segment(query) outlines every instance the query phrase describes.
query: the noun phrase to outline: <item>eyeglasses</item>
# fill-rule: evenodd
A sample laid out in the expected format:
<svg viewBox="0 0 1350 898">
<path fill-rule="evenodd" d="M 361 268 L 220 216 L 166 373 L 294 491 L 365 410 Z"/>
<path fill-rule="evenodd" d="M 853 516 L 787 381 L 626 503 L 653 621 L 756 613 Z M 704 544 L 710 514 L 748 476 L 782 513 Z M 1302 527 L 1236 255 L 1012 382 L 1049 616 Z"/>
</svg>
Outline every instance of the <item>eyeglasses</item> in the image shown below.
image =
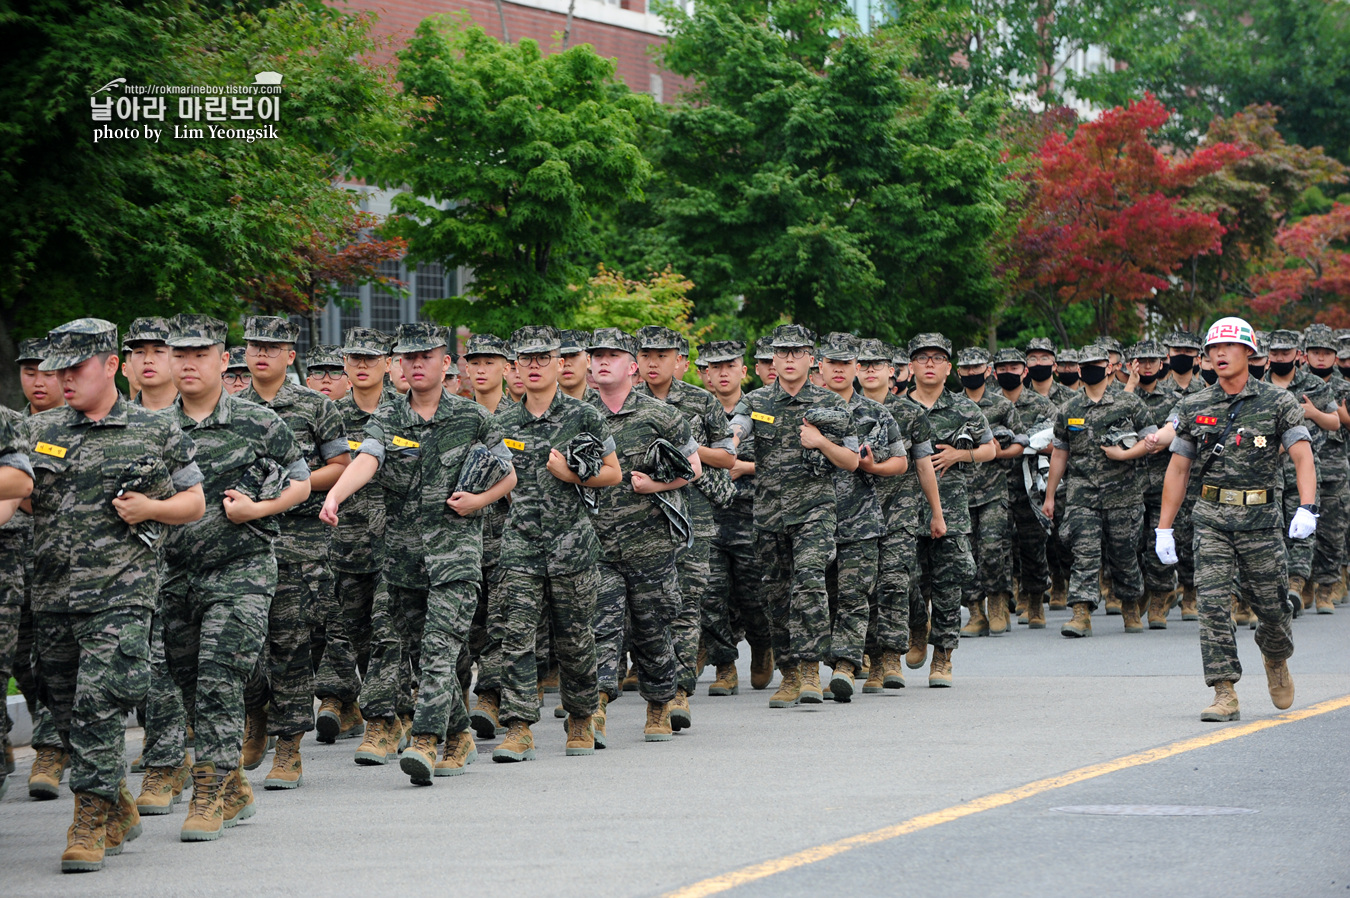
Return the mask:
<svg viewBox="0 0 1350 898">
<path fill-rule="evenodd" d="M 385 356 L 357 355 L 348 355 L 344 357 L 344 361 L 354 367 L 374 367 L 378 366 L 380 362 L 384 361 Z"/>
<path fill-rule="evenodd" d="M 911 357 L 911 363 L 917 365 L 935 365 L 940 363 L 949 362 L 949 357 L 943 354 L 922 354 Z"/>
<path fill-rule="evenodd" d="M 268 358 L 275 358 L 279 356 L 282 350 L 282 344 L 269 343 L 265 344 L 249 342 L 246 346 L 246 354 L 256 356 L 264 356 Z"/>
<path fill-rule="evenodd" d="M 866 362 L 860 362 L 859 365 L 860 370 L 864 371 L 881 370 L 888 366 L 888 362 L 878 361 L 868 361 Z"/>
<path fill-rule="evenodd" d="M 247 373 L 242 374 L 238 373 L 227 373 L 223 375 L 223 382 L 234 385 L 251 383 L 251 375 Z"/>
<path fill-rule="evenodd" d="M 517 367 L 534 368 L 543 368 L 558 357 L 551 353 L 545 353 L 543 354 L 536 354 L 518 355 L 516 361 Z"/>
<path fill-rule="evenodd" d="M 810 350 L 801 347 L 795 348 L 774 349 L 775 356 L 793 360 L 798 360 L 806 357 L 810 354 Z"/>
<path fill-rule="evenodd" d="M 310 370 L 309 376 L 322 381 L 329 380 L 337 380 L 346 375 L 345 372 L 340 370 L 327 369 L 325 370 Z"/>
</svg>

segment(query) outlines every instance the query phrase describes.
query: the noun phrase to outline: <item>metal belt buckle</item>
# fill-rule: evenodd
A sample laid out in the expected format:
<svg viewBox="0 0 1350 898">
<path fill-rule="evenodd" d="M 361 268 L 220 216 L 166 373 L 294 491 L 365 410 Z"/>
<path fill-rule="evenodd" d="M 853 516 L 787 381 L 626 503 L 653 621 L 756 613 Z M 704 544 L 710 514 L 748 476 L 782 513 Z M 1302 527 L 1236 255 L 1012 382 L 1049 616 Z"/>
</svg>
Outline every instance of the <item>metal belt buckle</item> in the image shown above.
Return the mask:
<svg viewBox="0 0 1350 898">
<path fill-rule="evenodd" d="M 1217 487 L 1210 485 L 1202 485 L 1201 498 L 1207 501 L 1217 501 L 1218 489 Z"/>
<path fill-rule="evenodd" d="M 1244 491 L 1231 489 L 1221 489 L 1219 493 L 1219 500 L 1220 504 L 1235 505 L 1244 505 Z"/>
<path fill-rule="evenodd" d="M 1259 505 L 1266 504 L 1267 500 L 1267 490 L 1249 490 L 1246 494 L 1246 505 Z"/>
</svg>

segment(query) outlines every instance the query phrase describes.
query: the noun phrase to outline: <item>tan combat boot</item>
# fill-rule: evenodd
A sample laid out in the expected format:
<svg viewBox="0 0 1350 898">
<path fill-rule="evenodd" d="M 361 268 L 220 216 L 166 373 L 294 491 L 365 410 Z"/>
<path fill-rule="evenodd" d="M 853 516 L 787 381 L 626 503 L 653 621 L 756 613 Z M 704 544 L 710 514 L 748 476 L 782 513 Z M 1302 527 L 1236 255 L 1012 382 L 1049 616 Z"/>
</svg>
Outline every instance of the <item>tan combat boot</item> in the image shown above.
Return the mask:
<svg viewBox="0 0 1350 898">
<path fill-rule="evenodd" d="M 357 702 L 344 702 L 341 707 L 339 732 L 337 738 L 341 740 L 355 738 L 363 735 L 365 731 L 365 722 Z"/>
<path fill-rule="evenodd" d="M 1317 614 L 1334 614 L 1334 601 L 1333 597 L 1334 589 L 1334 584 L 1316 584 L 1314 588 L 1314 602 Z"/>
<path fill-rule="evenodd" d="M 67 832 L 68 845 L 60 860 L 62 873 L 94 872 L 102 869 L 106 845 L 106 822 L 111 803 L 92 793 L 75 793 L 73 821 Z"/>
<path fill-rule="evenodd" d="M 242 752 L 242 765 L 250 771 L 260 766 L 268 750 L 267 715 L 265 708 L 246 710 Z"/>
<path fill-rule="evenodd" d="M 255 815 L 254 793 L 242 767 L 235 767 L 225 778 L 222 797 L 223 823 L 225 829 L 234 827 L 238 823 Z"/>
<path fill-rule="evenodd" d="M 187 842 L 213 841 L 220 837 L 224 828 L 224 783 L 226 775 L 217 772 L 212 762 L 193 764 L 192 773 L 193 790 L 189 803 L 188 814 L 180 832 L 180 841 Z M 285 740 L 279 740 L 279 745 Z"/>
<path fill-rule="evenodd" d="M 839 703 L 850 703 L 854 689 L 853 681 L 857 670 L 850 661 L 839 660 L 833 669 L 829 683 L 829 687 L 833 700 Z"/>
<path fill-rule="evenodd" d="M 889 689 L 905 688 L 905 683 L 903 671 L 904 663 L 904 655 L 897 651 L 885 650 L 882 654 L 882 684 L 884 688 Z"/>
<path fill-rule="evenodd" d="M 728 696 L 737 695 L 739 691 L 737 667 L 734 663 L 716 665 L 716 678 L 708 687 L 708 696 Z"/>
<path fill-rule="evenodd" d="M 478 754 L 472 735 L 466 730 L 447 737 L 443 744 L 441 760 L 435 764 L 434 776 L 449 776 L 460 775 L 466 772 L 467 766 L 477 760 Z"/>
<path fill-rule="evenodd" d="M 1340 577 L 1336 584 L 1336 588 L 1333 598 L 1335 604 L 1343 604 L 1346 602 L 1348 587 L 1350 584 L 1350 575 L 1347 568 L 1343 566 L 1340 570 Z"/>
<path fill-rule="evenodd" d="M 125 844 L 137 838 L 142 832 L 143 828 L 135 800 L 124 779 L 119 782 L 118 800 L 110 805 L 105 824 L 105 856 L 115 856 L 121 853 Z"/>
<path fill-rule="evenodd" d="M 644 729 L 644 742 L 664 742 L 673 740 L 673 731 L 671 727 L 668 702 L 648 701 L 646 721 Z"/>
<path fill-rule="evenodd" d="M 606 692 L 600 690 L 597 711 L 592 718 L 593 735 L 597 749 L 605 749 L 607 745 L 607 735 L 606 731 L 608 696 Z"/>
<path fill-rule="evenodd" d="M 185 754 L 183 763 L 176 767 L 148 767 L 142 781 L 140 796 L 136 798 L 135 803 L 140 813 L 147 816 L 165 815 L 171 812 L 172 806 L 182 800 L 182 793 L 190 777 L 190 765 Z"/>
<path fill-rule="evenodd" d="M 933 656 L 929 673 L 929 688 L 948 688 L 952 686 L 952 672 L 951 651 L 940 647 L 934 647 Z"/>
<path fill-rule="evenodd" d="M 630 654 L 628 660 L 627 672 L 621 681 L 621 691 L 638 691 L 638 679 L 636 667 Z"/>
<path fill-rule="evenodd" d="M 780 685 L 777 691 L 770 697 L 769 708 L 785 708 L 795 706 L 799 702 L 801 691 L 801 678 L 800 665 L 794 665 L 782 669 Z"/>
<path fill-rule="evenodd" d="M 470 714 L 470 723 L 479 739 L 489 740 L 505 731 L 500 722 L 500 711 L 498 693 L 486 691 L 478 696 L 476 703 Z"/>
<path fill-rule="evenodd" d="M 1145 628 L 1141 619 L 1139 601 L 1121 601 L 1121 613 L 1123 620 L 1124 632 L 1129 633 L 1143 633 Z"/>
<path fill-rule="evenodd" d="M 64 774 L 69 758 L 68 754 L 61 748 L 41 747 L 37 749 L 28 780 L 28 789 L 30 797 L 37 800 L 50 800 L 58 797 L 61 780 Z"/>
<path fill-rule="evenodd" d="M 552 666 L 546 673 L 541 682 L 545 693 L 551 694 L 559 692 L 560 686 L 560 668 L 557 666 Z"/>
<path fill-rule="evenodd" d="M 866 680 L 870 674 L 872 662 L 870 656 L 866 653 L 863 655 L 861 667 L 856 670 L 855 675 L 856 678 Z"/>
<path fill-rule="evenodd" d="M 400 769 L 409 776 L 412 784 L 431 786 L 437 761 L 437 746 L 440 740 L 435 734 L 418 733 L 412 736 L 411 744 L 401 752 L 399 760 Z"/>
<path fill-rule="evenodd" d="M 1092 636 L 1091 609 L 1090 604 L 1083 602 L 1073 604 L 1073 618 L 1061 626 L 1061 635 L 1070 638 L 1088 637 Z"/>
<path fill-rule="evenodd" d="M 1294 698 L 1294 683 L 1285 660 L 1275 661 L 1263 655 L 1269 693 L 1273 704 L 1278 710 L 1285 710 L 1292 706 Z"/>
<path fill-rule="evenodd" d="M 1240 627 L 1246 626 L 1251 623 L 1253 615 L 1249 605 L 1238 595 L 1233 595 L 1231 599 L 1231 611 L 1232 617 L 1236 625 Z"/>
<path fill-rule="evenodd" d="M 1018 617 L 1019 624 L 1024 625 L 1028 624 L 1028 608 L 1029 604 L 1028 595 L 1025 591 L 1018 587 L 1015 593 L 1015 605 L 1014 614 Z"/>
<path fill-rule="evenodd" d="M 534 760 L 536 756 L 532 734 L 529 723 L 521 721 L 516 721 L 511 723 L 506 734 L 498 748 L 493 753 L 492 758 L 494 762 L 504 763 Z"/>
<path fill-rule="evenodd" d="M 819 661 L 807 661 L 800 664 L 801 678 L 801 684 L 798 701 L 801 704 L 819 704 L 823 702 L 823 696 L 821 687 Z"/>
<path fill-rule="evenodd" d="M 1301 602 L 1301 606 L 1302 610 L 1309 610 L 1312 606 L 1311 594 L 1307 588 L 1307 583 L 1304 577 L 1294 575 L 1290 575 L 1287 590 L 1290 595 L 1298 598 Z"/>
<path fill-rule="evenodd" d="M 1157 592 L 1146 592 L 1148 623 L 1148 629 L 1167 629 L 1167 616 L 1169 608 L 1169 593 Z"/>
<path fill-rule="evenodd" d="M 1042 629 L 1046 628 L 1045 607 L 1045 595 L 1041 593 L 1034 593 L 1028 597 L 1027 618 L 1028 629 Z"/>
<path fill-rule="evenodd" d="M 1238 699 L 1232 682 L 1226 681 L 1220 681 L 1215 684 L 1215 702 L 1201 712 L 1200 719 L 1207 722 L 1223 722 L 1240 720 L 1240 715 Z"/>
<path fill-rule="evenodd" d="M 981 637 L 989 635 L 990 629 L 989 622 L 984 610 L 984 602 L 981 601 L 969 606 L 969 620 L 961 629 L 959 634 L 963 637 Z"/>
<path fill-rule="evenodd" d="M 1012 596 L 1006 592 L 997 594 L 988 601 L 988 636 L 993 637 L 1006 635 L 1010 628 L 1009 606 Z"/>
<path fill-rule="evenodd" d="M 1049 606 L 1050 610 L 1063 610 L 1068 607 L 1067 600 L 1067 581 L 1052 578 L 1051 598 Z"/>
<path fill-rule="evenodd" d="M 412 713 L 406 713 L 397 715 L 397 721 L 399 737 L 398 748 L 400 752 L 410 744 L 412 739 L 412 728 L 414 717 Z"/>
<path fill-rule="evenodd" d="M 300 745 L 303 737 L 303 732 L 279 737 L 275 747 L 274 764 L 264 780 L 263 786 L 267 790 L 293 790 L 303 784 L 303 775 Z"/>
<path fill-rule="evenodd" d="M 886 652 L 881 652 L 873 660 L 868 675 L 861 690 L 865 694 L 879 694 L 884 692 L 884 676 L 885 670 L 884 659 Z"/>
<path fill-rule="evenodd" d="M 593 727 L 593 716 L 582 716 L 571 715 L 568 719 L 566 728 L 567 736 L 565 748 L 565 756 L 579 756 L 594 755 L 596 748 Z"/>
<path fill-rule="evenodd" d="M 763 690 L 770 685 L 774 671 L 774 660 L 772 648 L 766 647 L 758 647 L 751 646 L 751 685 L 754 690 Z"/>
<path fill-rule="evenodd" d="M 927 661 L 927 640 L 929 632 L 929 625 L 926 621 L 922 625 L 911 628 L 908 651 L 905 657 L 905 663 L 911 669 L 921 669 Z"/>
<path fill-rule="evenodd" d="M 692 719 L 688 698 L 688 693 L 682 688 L 677 688 L 675 698 L 669 703 L 668 712 L 673 731 L 677 732 L 683 729 L 691 727 Z"/>
<path fill-rule="evenodd" d="M 1123 611 L 1123 602 L 1115 595 L 1113 590 L 1108 587 L 1103 593 L 1103 603 L 1106 616 L 1122 615 Z"/>
<path fill-rule="evenodd" d="M 1303 603 L 1303 607 L 1305 610 L 1313 607 L 1314 599 L 1314 585 L 1312 581 L 1302 578 L 1302 587 L 1300 593 Z"/>
<path fill-rule="evenodd" d="M 362 766 L 380 766 L 395 758 L 398 754 L 401 728 L 394 718 L 382 718 L 376 717 L 367 721 L 364 739 L 355 752 L 355 763 Z"/>
<path fill-rule="evenodd" d="M 341 730 L 342 701 L 334 697 L 322 698 L 315 724 L 316 737 L 319 742 L 330 745 L 336 741 Z"/>
<path fill-rule="evenodd" d="M 1181 621 L 1198 621 L 1198 606 L 1196 589 L 1192 586 L 1182 588 L 1181 607 Z"/>
</svg>

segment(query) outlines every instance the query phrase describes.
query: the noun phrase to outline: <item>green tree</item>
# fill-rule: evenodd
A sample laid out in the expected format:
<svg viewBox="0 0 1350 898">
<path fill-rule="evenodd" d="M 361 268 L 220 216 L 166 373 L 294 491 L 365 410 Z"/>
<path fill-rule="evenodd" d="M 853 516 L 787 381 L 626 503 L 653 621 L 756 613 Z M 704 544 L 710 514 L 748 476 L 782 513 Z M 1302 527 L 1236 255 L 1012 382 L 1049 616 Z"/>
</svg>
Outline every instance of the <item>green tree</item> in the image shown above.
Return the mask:
<svg viewBox="0 0 1350 898">
<path fill-rule="evenodd" d="M 448 298 L 428 305 L 427 314 L 441 321 L 470 325 L 474 330 L 507 333 L 524 324 L 567 322 L 578 296 L 568 286 L 584 284 L 590 272 L 579 260 L 594 233 L 590 221 L 602 209 L 621 200 L 639 198 L 651 167 L 633 140 L 650 98 L 617 87 L 613 61 L 600 58 L 588 44 L 544 57 L 534 40 L 505 45 L 463 18 L 436 17 L 423 22 L 399 58 L 399 79 L 422 106 L 405 133 L 408 149 L 383 173 L 387 183 L 408 188 L 394 200 L 404 219 L 392 230 L 408 239 L 411 257 L 470 267 L 474 272 L 473 297 Z"/>
</svg>

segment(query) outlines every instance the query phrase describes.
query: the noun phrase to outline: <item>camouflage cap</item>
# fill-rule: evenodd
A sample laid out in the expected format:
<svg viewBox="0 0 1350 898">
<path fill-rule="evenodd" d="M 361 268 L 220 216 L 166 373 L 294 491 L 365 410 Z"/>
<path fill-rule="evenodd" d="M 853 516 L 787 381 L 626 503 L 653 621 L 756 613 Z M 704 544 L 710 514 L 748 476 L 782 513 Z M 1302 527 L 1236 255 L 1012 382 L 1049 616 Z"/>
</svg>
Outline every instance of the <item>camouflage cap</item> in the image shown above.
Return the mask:
<svg viewBox="0 0 1350 898">
<path fill-rule="evenodd" d="M 399 325 L 394 351 L 403 354 L 425 352 L 438 348 L 448 348 L 445 332 L 441 326 L 425 323 L 409 323 Z"/>
<path fill-rule="evenodd" d="M 758 338 L 755 343 L 754 357 L 756 361 L 767 361 L 772 360 L 773 356 L 772 337 L 767 334 Z"/>
<path fill-rule="evenodd" d="M 1292 349 L 1297 350 L 1302 348 L 1301 336 L 1298 332 L 1287 329 L 1278 329 L 1271 332 L 1268 345 L 1269 351 L 1286 350 Z"/>
<path fill-rule="evenodd" d="M 940 349 L 950 358 L 952 354 L 952 345 L 949 339 L 939 333 L 930 332 L 919 334 L 910 340 L 908 346 L 908 353 L 912 356 L 922 349 Z"/>
<path fill-rule="evenodd" d="M 1131 360 L 1140 359 L 1164 359 L 1167 354 L 1164 348 L 1154 340 L 1142 340 L 1129 348 L 1126 357 Z"/>
<path fill-rule="evenodd" d="M 46 356 L 49 350 L 49 341 L 47 337 L 36 337 L 20 340 L 17 347 L 16 363 L 30 362 L 41 362 Z"/>
<path fill-rule="evenodd" d="M 771 339 L 771 344 L 774 349 L 785 348 L 807 348 L 813 351 L 816 338 L 815 333 L 805 326 L 796 324 L 786 324 L 775 327 Z"/>
<path fill-rule="evenodd" d="M 822 342 L 818 353 L 820 357 L 834 361 L 853 361 L 857 359 L 861 341 L 858 337 L 850 333 L 840 332 L 832 332 L 826 336 Z"/>
<path fill-rule="evenodd" d="M 1164 341 L 1165 345 L 1169 348 L 1180 348 L 1200 350 L 1202 348 L 1200 339 L 1198 335 L 1182 329 L 1177 329 L 1167 335 Z"/>
<path fill-rule="evenodd" d="M 298 339 L 299 335 L 299 327 L 287 318 L 276 316 L 251 316 L 245 320 L 245 341 L 252 342 L 295 343 Z"/>
<path fill-rule="evenodd" d="M 1268 356 L 1269 348 L 1269 337 L 1260 331 L 1255 334 L 1257 350 L 1250 355 L 1248 359 L 1255 358 L 1264 358 Z"/>
<path fill-rule="evenodd" d="M 746 348 L 744 341 L 729 340 L 723 341 L 711 341 L 700 346 L 698 362 L 703 365 L 733 361 L 743 361 Z"/>
<path fill-rule="evenodd" d="M 247 361 L 245 357 L 246 347 L 242 346 L 229 347 L 229 356 L 226 371 L 248 371 Z"/>
<path fill-rule="evenodd" d="M 987 350 L 981 347 L 968 347 L 959 351 L 957 357 L 957 367 L 987 365 L 990 361 L 990 356 Z"/>
<path fill-rule="evenodd" d="M 1350 328 L 1338 328 L 1334 330 L 1334 335 L 1338 342 L 1350 339 Z"/>
<path fill-rule="evenodd" d="M 1080 354 L 1078 350 L 1067 348 L 1059 352 L 1056 360 L 1058 365 L 1077 365 L 1080 361 Z"/>
<path fill-rule="evenodd" d="M 1103 336 L 1096 341 L 1107 348 L 1108 352 L 1122 353 L 1122 347 L 1119 341 L 1114 336 Z"/>
<path fill-rule="evenodd" d="M 208 315 L 183 313 L 176 315 L 168 321 L 165 341 L 168 346 L 176 348 L 202 348 L 225 344 L 229 327 L 224 321 Z"/>
<path fill-rule="evenodd" d="M 525 326 L 514 332 L 510 340 L 511 348 L 517 355 L 522 354 L 535 355 L 556 352 L 560 349 L 561 342 L 558 330 L 551 326 Z"/>
<path fill-rule="evenodd" d="M 1338 343 L 1331 328 L 1325 324 L 1315 323 L 1308 326 L 1304 332 L 1303 339 L 1304 349 L 1324 349 L 1334 351 L 1338 349 Z"/>
<path fill-rule="evenodd" d="M 636 356 L 636 344 L 633 337 L 618 328 L 600 328 L 593 331 L 588 342 L 587 351 L 593 353 L 597 350 L 606 349 L 625 352 Z"/>
<path fill-rule="evenodd" d="M 585 351 L 590 338 L 590 332 L 585 330 L 566 329 L 559 331 L 559 339 L 560 343 L 559 350 L 561 355 L 565 356 L 578 354 Z"/>
<path fill-rule="evenodd" d="M 393 337 L 375 328 L 355 327 L 348 330 L 341 350 L 343 355 L 360 356 L 388 356 L 393 342 Z"/>
<path fill-rule="evenodd" d="M 496 355 L 504 358 L 511 359 L 512 355 L 506 341 L 490 333 L 472 334 L 466 344 L 464 355 L 465 359 L 476 356 L 489 356 Z"/>
<path fill-rule="evenodd" d="M 1337 352 L 1337 362 L 1350 359 L 1350 343 L 1342 343 Z M 1264 343 L 1262 343 L 1262 347 L 1264 351 Z M 1265 354 L 1263 351 L 1261 355 Z"/>
<path fill-rule="evenodd" d="M 872 362 L 881 361 L 890 363 L 893 353 L 893 348 L 888 346 L 879 339 L 868 338 L 860 340 L 857 356 L 858 362 Z"/>
<path fill-rule="evenodd" d="M 170 329 L 169 321 L 163 317 L 155 316 L 139 317 L 133 320 L 123 338 L 122 347 L 124 351 L 131 349 L 134 343 L 150 342 L 167 343 Z"/>
<path fill-rule="evenodd" d="M 907 367 L 910 363 L 910 356 L 907 347 L 895 347 L 891 357 L 892 365 L 899 366 L 903 365 Z"/>
<path fill-rule="evenodd" d="M 306 355 L 306 370 L 342 369 L 344 365 L 341 347 L 330 344 L 320 344 L 311 348 Z"/>
<path fill-rule="evenodd" d="M 690 355 L 690 345 L 688 339 L 682 334 L 678 336 L 679 345 L 677 348 L 677 353 L 681 356 L 686 357 Z"/>
<path fill-rule="evenodd" d="M 64 324 L 50 331 L 48 337 L 50 342 L 47 355 L 38 367 L 42 371 L 54 371 L 77 365 L 102 353 L 118 353 L 117 326 L 109 321 L 96 318 L 80 318 Z"/>
<path fill-rule="evenodd" d="M 657 325 L 649 325 L 638 329 L 635 335 L 636 343 L 639 350 L 664 350 L 669 349 L 680 350 L 681 336 L 673 329 Z"/>
<path fill-rule="evenodd" d="M 1100 343 L 1092 343 L 1078 351 L 1078 361 L 1080 364 L 1104 362 L 1108 362 L 1110 349 L 1106 344 Z"/>
<path fill-rule="evenodd" d="M 1057 357 L 1059 353 L 1051 339 L 1042 337 L 1029 339 L 1024 353 L 1028 355 L 1033 352 L 1043 352 L 1048 353 Z"/>
<path fill-rule="evenodd" d="M 1025 364 L 1026 360 L 1025 356 L 1021 351 L 1014 347 L 1006 347 L 998 350 L 993 359 L 994 365 L 1003 364 Z"/>
</svg>

